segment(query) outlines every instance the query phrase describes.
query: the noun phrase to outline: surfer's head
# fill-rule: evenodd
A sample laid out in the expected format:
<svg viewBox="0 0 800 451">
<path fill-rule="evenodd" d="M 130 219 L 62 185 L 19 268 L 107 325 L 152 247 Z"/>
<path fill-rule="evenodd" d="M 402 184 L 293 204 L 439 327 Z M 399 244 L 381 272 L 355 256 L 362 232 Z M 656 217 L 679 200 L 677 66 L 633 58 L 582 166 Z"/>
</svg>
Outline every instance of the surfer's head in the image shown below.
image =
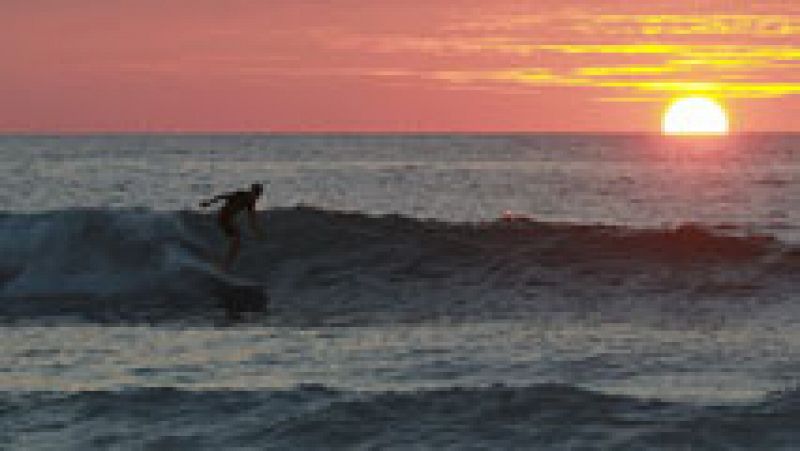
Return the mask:
<svg viewBox="0 0 800 451">
<path fill-rule="evenodd" d="M 259 196 L 262 194 L 263 190 L 263 185 L 259 183 L 253 183 L 251 186 L 251 192 L 256 195 Z"/>
</svg>

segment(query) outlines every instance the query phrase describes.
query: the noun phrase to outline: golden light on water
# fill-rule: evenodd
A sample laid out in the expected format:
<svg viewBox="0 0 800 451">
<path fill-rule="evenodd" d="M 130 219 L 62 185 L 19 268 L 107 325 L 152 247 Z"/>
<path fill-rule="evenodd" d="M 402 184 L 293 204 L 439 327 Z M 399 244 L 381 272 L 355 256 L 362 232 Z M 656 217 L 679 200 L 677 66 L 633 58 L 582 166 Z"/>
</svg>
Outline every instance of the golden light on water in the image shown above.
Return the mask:
<svg viewBox="0 0 800 451">
<path fill-rule="evenodd" d="M 689 97 L 675 100 L 667 109 L 663 117 L 662 132 L 666 135 L 723 135 L 728 133 L 729 129 L 728 117 L 723 107 L 717 101 L 704 97 Z"/>
</svg>

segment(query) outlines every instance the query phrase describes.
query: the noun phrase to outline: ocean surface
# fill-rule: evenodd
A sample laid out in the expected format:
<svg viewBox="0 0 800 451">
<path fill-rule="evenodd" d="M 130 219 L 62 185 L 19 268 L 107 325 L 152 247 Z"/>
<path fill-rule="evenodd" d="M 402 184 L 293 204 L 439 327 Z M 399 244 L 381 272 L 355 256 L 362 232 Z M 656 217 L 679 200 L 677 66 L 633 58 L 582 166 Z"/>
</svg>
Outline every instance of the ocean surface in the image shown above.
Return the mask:
<svg viewBox="0 0 800 451">
<path fill-rule="evenodd" d="M 795 449 L 800 443 L 800 135 L 749 135 L 709 138 L 560 134 L 550 135 L 220 135 L 0 136 L 0 449 L 11 449 Z M 266 233 L 258 240 L 242 220 L 243 251 L 228 275 L 213 266 L 226 247 L 213 212 L 198 207 L 199 200 L 256 182 L 266 186 L 257 217 Z"/>
</svg>

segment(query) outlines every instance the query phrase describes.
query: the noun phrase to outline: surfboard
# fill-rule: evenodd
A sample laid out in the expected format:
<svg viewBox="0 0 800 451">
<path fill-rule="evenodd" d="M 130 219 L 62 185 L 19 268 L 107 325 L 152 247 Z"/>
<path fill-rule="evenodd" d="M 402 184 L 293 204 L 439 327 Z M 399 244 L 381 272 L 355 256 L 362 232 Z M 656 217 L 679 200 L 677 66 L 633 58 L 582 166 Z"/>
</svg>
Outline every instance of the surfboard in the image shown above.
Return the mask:
<svg viewBox="0 0 800 451">
<path fill-rule="evenodd" d="M 213 275 L 222 283 L 216 286 L 214 291 L 217 298 L 221 300 L 223 306 L 230 315 L 237 315 L 244 312 L 265 312 L 269 301 L 269 297 L 266 288 L 259 283 L 226 273 L 222 272 L 218 272 Z"/>
<path fill-rule="evenodd" d="M 211 282 L 207 288 L 214 297 L 218 299 L 220 304 L 226 311 L 230 317 L 237 317 L 243 312 L 265 312 L 270 300 L 266 288 L 261 283 L 238 276 L 221 270 L 213 264 L 202 259 L 192 259 L 187 266 L 201 273 L 207 281 Z"/>
</svg>

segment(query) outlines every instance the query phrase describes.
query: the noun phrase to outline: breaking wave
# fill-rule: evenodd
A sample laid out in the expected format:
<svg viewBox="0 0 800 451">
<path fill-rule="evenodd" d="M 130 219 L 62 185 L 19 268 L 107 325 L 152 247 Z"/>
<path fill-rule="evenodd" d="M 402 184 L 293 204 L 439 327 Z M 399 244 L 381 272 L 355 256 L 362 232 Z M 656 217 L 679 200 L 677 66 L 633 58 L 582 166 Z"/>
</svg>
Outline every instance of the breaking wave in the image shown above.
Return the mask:
<svg viewBox="0 0 800 451">
<path fill-rule="evenodd" d="M 728 316 L 750 312 L 753 303 L 787 303 L 794 288 L 793 276 L 800 267 L 800 251 L 769 236 L 751 236 L 730 227 L 708 228 L 692 225 L 653 230 L 582 224 L 542 223 L 514 216 L 483 223 L 456 223 L 298 207 L 259 212 L 268 236 L 259 241 L 245 234 L 242 253 L 231 276 L 215 270 L 212 262 L 224 249 L 224 239 L 211 215 L 188 212 L 158 212 L 146 210 L 73 210 L 30 214 L 0 213 L 0 311 L 7 320 L 36 317 L 72 317 L 101 321 L 164 321 L 213 317 L 233 301 L 257 309 L 269 300 L 270 317 L 282 323 L 348 324 L 393 321 L 455 320 L 473 318 L 504 318 L 546 314 L 601 315 L 610 320 L 627 315 L 657 313 L 661 317 L 680 316 L 694 319 L 698 314 L 724 310 Z"/>
</svg>

